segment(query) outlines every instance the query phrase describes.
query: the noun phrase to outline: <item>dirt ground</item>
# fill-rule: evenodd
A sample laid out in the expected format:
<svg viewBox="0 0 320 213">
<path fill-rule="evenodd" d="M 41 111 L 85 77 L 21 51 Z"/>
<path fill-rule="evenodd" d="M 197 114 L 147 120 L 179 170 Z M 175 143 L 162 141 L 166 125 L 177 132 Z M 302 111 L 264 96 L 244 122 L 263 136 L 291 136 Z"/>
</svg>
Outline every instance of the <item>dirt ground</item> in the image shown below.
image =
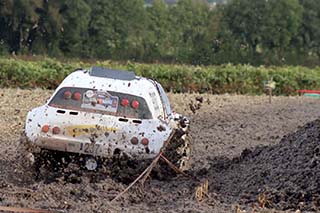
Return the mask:
<svg viewBox="0 0 320 213">
<path fill-rule="evenodd" d="M 127 184 L 119 182 L 115 179 L 107 176 L 103 178 L 93 178 L 93 173 L 86 173 L 82 174 L 79 181 L 67 181 L 63 178 L 58 178 L 54 181 L 48 182 L 41 180 L 36 180 L 34 169 L 26 166 L 21 160 L 17 147 L 19 143 L 27 111 L 36 106 L 43 104 L 53 91 L 40 90 L 0 89 L 0 206 L 8 206 L 44 209 L 60 212 L 218 212 L 240 212 L 240 210 L 264 212 L 293 212 L 299 209 L 303 211 L 320 211 L 319 202 L 320 174 L 320 148 L 317 144 L 320 140 L 320 122 L 315 120 L 320 117 L 319 99 L 303 97 L 274 97 L 270 105 L 266 96 L 212 95 L 203 94 L 204 102 L 199 110 L 194 113 L 190 110 L 189 104 L 194 101 L 198 94 L 169 94 L 173 109 L 178 112 L 189 116 L 192 122 L 191 129 L 191 134 L 193 138 L 193 149 L 189 174 L 198 178 L 201 182 L 179 175 L 168 180 L 151 179 L 143 188 L 136 186 L 117 201 L 110 203 L 109 201 L 126 188 Z M 209 190 L 201 203 L 195 197 L 196 188 L 205 180 L 209 180 Z M 305 165 L 310 165 L 308 169 L 304 169 Z"/>
</svg>

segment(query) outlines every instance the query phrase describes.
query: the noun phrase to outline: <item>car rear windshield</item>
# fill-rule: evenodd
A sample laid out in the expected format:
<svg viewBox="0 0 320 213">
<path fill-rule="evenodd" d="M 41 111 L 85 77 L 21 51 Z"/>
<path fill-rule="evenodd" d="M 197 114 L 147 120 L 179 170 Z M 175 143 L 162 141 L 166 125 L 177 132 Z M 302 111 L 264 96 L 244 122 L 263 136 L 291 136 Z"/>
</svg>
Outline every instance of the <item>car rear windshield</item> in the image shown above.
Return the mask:
<svg viewBox="0 0 320 213">
<path fill-rule="evenodd" d="M 141 119 L 151 119 L 152 117 L 151 113 L 148 107 L 146 101 L 142 97 L 111 91 L 100 91 L 94 89 L 80 88 L 69 87 L 65 87 L 60 89 L 52 99 L 49 104 L 49 106 L 65 109 L 70 109 L 91 112 L 106 114 L 130 118 Z"/>
</svg>

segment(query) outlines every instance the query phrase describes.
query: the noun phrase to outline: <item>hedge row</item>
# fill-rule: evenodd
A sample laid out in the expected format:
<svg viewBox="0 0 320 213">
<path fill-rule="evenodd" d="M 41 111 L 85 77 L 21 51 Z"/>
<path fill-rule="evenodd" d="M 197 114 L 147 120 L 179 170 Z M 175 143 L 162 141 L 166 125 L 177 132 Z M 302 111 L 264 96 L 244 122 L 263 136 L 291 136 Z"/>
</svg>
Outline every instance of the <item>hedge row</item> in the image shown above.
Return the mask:
<svg viewBox="0 0 320 213">
<path fill-rule="evenodd" d="M 107 61 L 93 63 L 96 65 L 111 68 L 129 70 L 133 71 L 138 75 L 155 79 L 161 83 L 166 90 L 176 92 L 210 92 L 216 94 L 228 93 L 245 94 L 260 94 L 264 93 L 264 82 L 272 78 L 276 83 L 276 88 L 273 94 L 282 95 L 290 95 L 297 94 L 295 90 L 302 89 L 320 89 L 320 67 L 312 69 L 298 66 L 276 67 L 255 67 L 248 65 L 238 65 L 206 66 L 174 65 L 154 64 L 122 63 Z M 0 61 L 0 87 L 12 87 L 29 88 L 40 87 L 49 89 L 53 89 L 58 86 L 65 76 L 77 68 L 86 68 L 92 66 L 90 63 L 78 62 L 63 63 L 52 59 L 44 59 L 36 61 L 30 61 L 2 58 Z"/>
</svg>

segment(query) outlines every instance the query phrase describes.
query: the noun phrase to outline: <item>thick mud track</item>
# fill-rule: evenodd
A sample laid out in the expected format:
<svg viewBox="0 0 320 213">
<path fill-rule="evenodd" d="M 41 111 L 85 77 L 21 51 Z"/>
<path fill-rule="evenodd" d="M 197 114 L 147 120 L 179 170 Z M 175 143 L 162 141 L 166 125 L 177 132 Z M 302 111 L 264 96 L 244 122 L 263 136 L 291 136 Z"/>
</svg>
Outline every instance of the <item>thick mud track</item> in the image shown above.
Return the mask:
<svg viewBox="0 0 320 213">
<path fill-rule="evenodd" d="M 256 97 L 222 95 L 224 96 L 202 95 L 203 103 L 199 110 L 194 104 L 198 95 L 172 94 L 168 95 L 175 111 L 188 115 L 192 120 L 191 130 L 193 149 L 191 153 L 191 169 L 188 173 L 196 179 L 178 175 L 168 178 L 154 178 L 148 180 L 144 187 L 137 185 L 116 202 L 109 203 L 115 196 L 127 187 L 127 182 L 118 177 L 125 174 L 114 175 L 107 167 L 99 173 L 84 172 L 71 165 L 63 171 L 65 175 L 46 181 L 45 177 L 37 179 L 34 168 L 24 161 L 18 147 L 21 133 L 23 129 L 26 112 L 32 108 L 43 103 L 50 95 L 51 91 L 2 89 L 0 93 L 0 124 L 1 128 L 0 141 L 0 206 L 10 206 L 46 209 L 65 212 L 144 212 L 148 211 L 163 212 L 229 212 L 239 210 L 269 212 L 305 210 L 310 211 L 319 211 L 320 165 L 320 122 L 319 99 L 299 97 L 274 97 L 272 104 L 268 104 L 268 98 L 264 96 Z M 209 179 L 209 190 L 200 203 L 196 198 L 196 192 L 202 182 Z"/>
<path fill-rule="evenodd" d="M 207 176 L 211 183 L 211 191 L 215 192 L 223 196 L 231 202 L 241 202 L 242 204 L 253 203 L 260 200 L 260 205 L 264 205 L 268 207 L 285 210 L 296 209 L 314 211 L 320 211 L 320 120 L 315 120 L 298 129 L 296 132 L 289 134 L 283 137 L 279 144 L 268 146 L 258 147 L 253 150 L 245 149 L 240 156 L 231 160 L 225 159 L 213 159 L 210 167 L 207 171 Z"/>
</svg>

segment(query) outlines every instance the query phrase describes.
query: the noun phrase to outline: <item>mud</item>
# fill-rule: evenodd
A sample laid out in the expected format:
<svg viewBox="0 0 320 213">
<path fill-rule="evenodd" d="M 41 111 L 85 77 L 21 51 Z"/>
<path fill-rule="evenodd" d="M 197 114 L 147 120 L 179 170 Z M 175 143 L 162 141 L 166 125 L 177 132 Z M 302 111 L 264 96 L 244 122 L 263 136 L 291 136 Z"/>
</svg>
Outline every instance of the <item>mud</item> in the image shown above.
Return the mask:
<svg viewBox="0 0 320 213">
<path fill-rule="evenodd" d="M 229 160 L 220 158 L 212 160 L 211 166 L 208 172 L 207 176 L 211 183 L 211 191 L 217 193 L 225 198 L 229 202 L 238 202 L 245 204 L 258 202 L 262 199 L 265 201 L 260 201 L 260 205 L 265 205 L 266 207 L 287 210 L 300 209 L 298 210 L 320 211 L 320 120 L 315 120 L 298 129 L 296 132 L 289 134 L 283 137 L 279 144 L 268 146 L 258 147 L 253 150 L 245 149 L 240 156 Z"/>
<path fill-rule="evenodd" d="M 87 172 L 67 172 L 78 170 L 70 165 L 65 171 L 65 175 L 46 182 L 44 178 L 36 179 L 34 169 L 21 159 L 21 153 L 17 148 L 23 128 L 26 112 L 37 105 L 44 103 L 52 91 L 1 89 L 0 94 L 0 206 L 7 206 L 49 209 L 53 211 L 72 212 L 144 212 L 148 211 L 163 212 L 229 212 L 239 210 L 266 212 L 275 212 L 282 211 L 291 212 L 299 209 L 305 211 L 319 211 L 319 139 L 319 104 L 320 100 L 302 97 L 275 97 L 270 105 L 266 96 L 255 97 L 230 95 L 215 96 L 202 94 L 201 107 L 195 107 L 193 103 L 199 104 L 199 94 L 189 95 L 170 94 L 169 97 L 175 111 L 188 115 L 192 120 L 191 133 L 193 140 L 193 150 L 191 154 L 191 169 L 188 173 L 196 178 L 184 177 L 180 175 L 163 180 L 157 178 L 149 179 L 144 188 L 137 185 L 116 202 L 109 203 L 115 196 L 127 187 L 127 183 L 120 180 L 107 169 L 99 173 Z M 205 179 L 209 179 L 209 191 L 200 203 L 195 197 L 196 189 Z"/>
</svg>

